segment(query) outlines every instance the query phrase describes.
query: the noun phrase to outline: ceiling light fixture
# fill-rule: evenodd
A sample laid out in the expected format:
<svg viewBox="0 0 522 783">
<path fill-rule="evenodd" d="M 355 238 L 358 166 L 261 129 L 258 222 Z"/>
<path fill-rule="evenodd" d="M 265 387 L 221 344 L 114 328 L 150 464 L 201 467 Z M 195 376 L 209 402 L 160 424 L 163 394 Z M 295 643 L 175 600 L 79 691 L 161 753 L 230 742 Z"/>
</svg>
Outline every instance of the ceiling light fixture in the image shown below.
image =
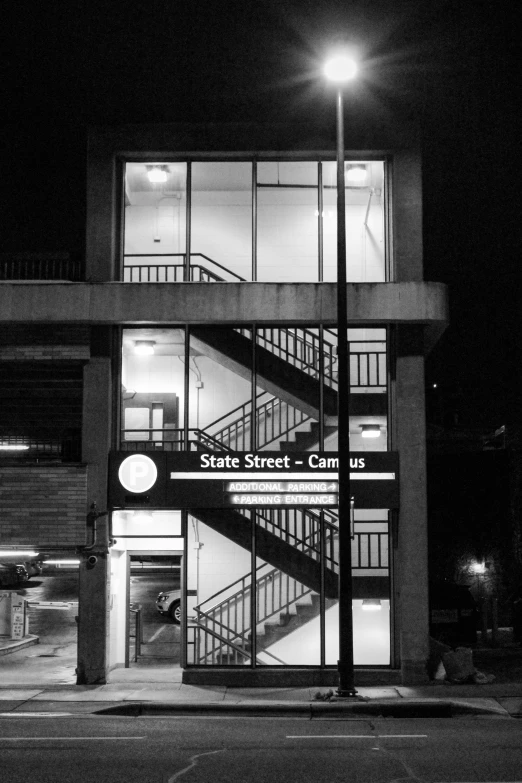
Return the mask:
<svg viewBox="0 0 522 783">
<path fill-rule="evenodd" d="M 346 182 L 355 185 L 363 185 L 366 183 L 368 171 L 366 165 L 362 164 L 346 164 L 345 169 L 345 178 Z"/>
<path fill-rule="evenodd" d="M 366 611 L 379 611 L 382 609 L 381 600 L 379 599 L 363 599 L 362 604 L 362 609 Z"/>
<path fill-rule="evenodd" d="M 168 167 L 163 165 L 157 165 L 153 166 L 147 166 L 147 176 L 150 182 L 154 184 L 159 184 L 167 182 L 169 171 Z"/>
<path fill-rule="evenodd" d="M 138 355 L 153 355 L 155 351 L 155 341 L 146 341 L 136 340 L 135 343 L 134 353 Z"/>
<path fill-rule="evenodd" d="M 37 551 L 15 550 L 2 550 L 0 553 L 0 558 L 13 557 L 21 558 L 22 557 L 35 557 L 39 554 Z"/>
<path fill-rule="evenodd" d="M 4 442 L 0 442 L 0 450 L 5 451 L 20 451 L 29 449 L 29 445 L 25 444 L 20 444 Z"/>
<path fill-rule="evenodd" d="M 362 438 L 376 438 L 380 437 L 381 433 L 381 429 L 380 425 L 376 424 L 365 424 L 361 426 L 362 432 Z"/>
</svg>

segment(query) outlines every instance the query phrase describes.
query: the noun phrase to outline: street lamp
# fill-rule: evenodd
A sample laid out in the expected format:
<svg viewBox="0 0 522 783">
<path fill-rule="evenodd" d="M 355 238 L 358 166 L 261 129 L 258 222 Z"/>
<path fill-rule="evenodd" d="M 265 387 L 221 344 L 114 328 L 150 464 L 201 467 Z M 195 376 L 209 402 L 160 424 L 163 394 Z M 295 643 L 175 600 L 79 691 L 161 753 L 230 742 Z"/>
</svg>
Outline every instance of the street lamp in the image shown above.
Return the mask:
<svg viewBox="0 0 522 783">
<path fill-rule="evenodd" d="M 338 345 L 338 503 L 339 525 L 339 658 L 338 662 L 339 682 L 337 696 L 355 697 L 353 648 L 352 581 L 351 551 L 352 545 L 352 509 L 350 485 L 349 402 L 350 389 L 347 302 L 346 241 L 344 143 L 343 86 L 356 76 L 357 66 L 351 58 L 342 53 L 328 59 L 324 69 L 326 77 L 337 85 L 336 112 L 337 174 L 337 323 Z"/>
</svg>

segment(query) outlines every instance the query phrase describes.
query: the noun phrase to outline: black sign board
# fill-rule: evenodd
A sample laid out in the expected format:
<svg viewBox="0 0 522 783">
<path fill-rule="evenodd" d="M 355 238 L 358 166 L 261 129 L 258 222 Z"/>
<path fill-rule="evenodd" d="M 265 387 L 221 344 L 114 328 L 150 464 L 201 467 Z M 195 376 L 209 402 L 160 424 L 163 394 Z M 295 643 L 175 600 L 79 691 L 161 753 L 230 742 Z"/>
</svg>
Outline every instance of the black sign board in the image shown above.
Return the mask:
<svg viewBox="0 0 522 783">
<path fill-rule="evenodd" d="M 143 505 L 176 509 L 242 507 L 263 508 L 269 507 L 290 508 L 301 507 L 336 508 L 338 500 L 338 460 L 335 452 L 273 452 L 188 452 L 131 454 L 119 452 L 111 456 L 110 504 L 114 508 L 140 505 L 140 498 L 144 499 Z M 355 452 L 350 455 L 351 492 L 357 508 L 398 508 L 398 454 L 386 452 Z M 156 480 L 151 484 L 156 469 Z"/>
</svg>

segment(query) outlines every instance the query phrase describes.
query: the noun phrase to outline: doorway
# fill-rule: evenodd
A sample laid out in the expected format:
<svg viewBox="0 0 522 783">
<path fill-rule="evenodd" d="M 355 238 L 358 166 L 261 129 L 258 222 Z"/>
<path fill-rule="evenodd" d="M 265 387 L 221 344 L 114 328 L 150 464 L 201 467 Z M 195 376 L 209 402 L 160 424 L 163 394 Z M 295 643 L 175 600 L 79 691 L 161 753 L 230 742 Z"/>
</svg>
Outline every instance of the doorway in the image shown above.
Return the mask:
<svg viewBox="0 0 522 783">
<path fill-rule="evenodd" d="M 182 555 L 178 554 L 128 552 L 128 576 L 129 614 L 127 628 L 126 668 L 167 667 L 180 667 L 181 653 L 181 579 Z"/>
</svg>

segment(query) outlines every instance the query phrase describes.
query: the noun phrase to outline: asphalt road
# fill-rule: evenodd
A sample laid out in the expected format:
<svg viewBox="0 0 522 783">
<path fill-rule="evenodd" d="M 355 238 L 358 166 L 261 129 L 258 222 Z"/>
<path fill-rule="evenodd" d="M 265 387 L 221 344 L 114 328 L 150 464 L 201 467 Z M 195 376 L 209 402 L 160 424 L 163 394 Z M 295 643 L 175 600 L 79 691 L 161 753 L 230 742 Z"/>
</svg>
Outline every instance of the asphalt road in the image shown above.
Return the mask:
<svg viewBox="0 0 522 783">
<path fill-rule="evenodd" d="M 491 782 L 522 781 L 522 722 L 511 719 L 474 718 L 409 720 L 323 720 L 228 717 L 151 717 L 129 718 L 67 715 L 59 717 L 42 714 L 25 717 L 12 714 L 0 717 L 0 779 L 14 783 L 95 783 L 173 783 L 178 780 L 193 783 L 383 783 Z"/>
</svg>

